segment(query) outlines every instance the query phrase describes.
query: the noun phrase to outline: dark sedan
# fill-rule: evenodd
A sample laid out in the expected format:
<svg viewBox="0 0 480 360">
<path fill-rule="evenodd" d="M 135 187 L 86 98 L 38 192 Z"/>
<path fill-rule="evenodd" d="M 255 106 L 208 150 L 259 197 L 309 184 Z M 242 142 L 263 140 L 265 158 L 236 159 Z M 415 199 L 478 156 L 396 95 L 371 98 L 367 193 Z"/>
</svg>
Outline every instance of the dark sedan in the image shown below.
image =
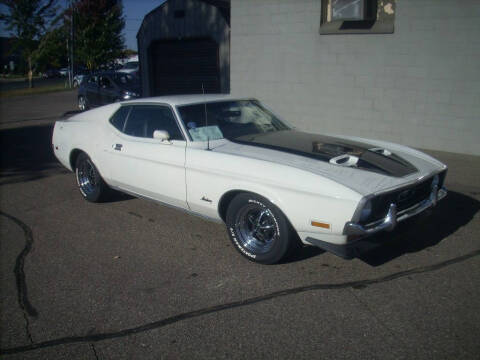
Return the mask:
<svg viewBox="0 0 480 360">
<path fill-rule="evenodd" d="M 96 74 L 88 75 L 84 78 L 80 85 L 78 92 L 78 106 L 80 110 L 86 110 L 90 108 L 124 100 L 128 100 L 140 97 L 140 83 L 138 77 L 132 74 L 121 73 L 117 72 L 105 72 Z"/>
</svg>

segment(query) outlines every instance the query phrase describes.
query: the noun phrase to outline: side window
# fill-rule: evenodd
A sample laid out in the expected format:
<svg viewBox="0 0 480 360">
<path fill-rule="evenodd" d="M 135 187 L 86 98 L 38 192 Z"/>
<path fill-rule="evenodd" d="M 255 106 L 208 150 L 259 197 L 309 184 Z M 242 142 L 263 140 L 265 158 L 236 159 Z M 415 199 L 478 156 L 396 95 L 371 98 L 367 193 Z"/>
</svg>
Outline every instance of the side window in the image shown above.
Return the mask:
<svg viewBox="0 0 480 360">
<path fill-rule="evenodd" d="M 99 83 L 100 81 L 100 86 L 103 88 L 111 88 L 112 86 L 111 82 L 108 78 L 103 76 L 104 77 L 100 77 Z"/>
<path fill-rule="evenodd" d="M 110 123 L 116 128 L 120 131 L 123 132 L 126 119 L 131 109 L 131 106 L 121 106 L 110 119 Z"/>
<path fill-rule="evenodd" d="M 97 76 L 90 76 L 88 80 L 88 84 L 91 85 L 97 85 Z"/>
<path fill-rule="evenodd" d="M 133 106 L 127 121 L 124 132 L 128 135 L 147 138 L 153 138 L 153 132 L 156 130 L 164 130 L 168 132 L 171 140 L 184 140 L 184 139 L 172 112 L 168 107 L 155 105 L 136 105 L 138 106 Z"/>
</svg>

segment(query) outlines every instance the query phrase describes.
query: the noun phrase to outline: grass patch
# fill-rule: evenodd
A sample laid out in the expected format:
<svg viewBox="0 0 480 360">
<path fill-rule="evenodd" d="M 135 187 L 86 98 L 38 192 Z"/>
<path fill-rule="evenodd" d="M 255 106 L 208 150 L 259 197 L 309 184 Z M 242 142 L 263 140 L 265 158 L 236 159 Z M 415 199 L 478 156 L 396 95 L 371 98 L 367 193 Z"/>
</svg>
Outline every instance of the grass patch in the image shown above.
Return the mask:
<svg viewBox="0 0 480 360">
<path fill-rule="evenodd" d="M 25 80 L 29 78 L 25 75 L 11 74 L 7 75 L 0 75 L 0 80 L 14 80 L 21 79 Z M 34 78 L 36 78 L 35 76 Z"/>
<path fill-rule="evenodd" d="M 0 91 L 0 97 L 11 97 L 28 95 L 54 92 L 65 91 L 77 90 L 66 87 L 62 82 L 61 84 L 57 84 L 53 85 L 30 88 L 8 90 L 4 91 Z"/>
</svg>

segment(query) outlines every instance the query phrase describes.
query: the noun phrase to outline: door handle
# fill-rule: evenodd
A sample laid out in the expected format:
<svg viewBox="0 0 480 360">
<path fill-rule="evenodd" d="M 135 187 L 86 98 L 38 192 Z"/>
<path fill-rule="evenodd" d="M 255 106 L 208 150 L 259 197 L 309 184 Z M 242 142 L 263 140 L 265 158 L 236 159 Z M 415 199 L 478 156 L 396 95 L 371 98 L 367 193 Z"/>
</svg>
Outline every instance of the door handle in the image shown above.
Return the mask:
<svg viewBox="0 0 480 360">
<path fill-rule="evenodd" d="M 121 150 L 123 146 L 122 144 L 114 144 L 112 147 L 115 149 L 113 150 L 121 151 Z"/>
</svg>

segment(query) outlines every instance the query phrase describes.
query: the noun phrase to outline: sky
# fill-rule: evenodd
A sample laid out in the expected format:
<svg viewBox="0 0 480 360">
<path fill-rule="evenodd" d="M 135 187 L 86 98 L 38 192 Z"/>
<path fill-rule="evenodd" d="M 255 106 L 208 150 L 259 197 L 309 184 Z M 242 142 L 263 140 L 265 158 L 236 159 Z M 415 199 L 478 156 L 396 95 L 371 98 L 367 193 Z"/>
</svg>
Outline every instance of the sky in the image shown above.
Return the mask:
<svg viewBox="0 0 480 360">
<path fill-rule="evenodd" d="M 136 35 L 141 25 L 143 19 L 145 15 L 163 3 L 166 0 L 123 0 L 125 23 L 125 28 L 124 30 L 126 47 L 133 50 L 137 51 L 137 44 Z"/>
<path fill-rule="evenodd" d="M 136 35 L 139 29 L 145 15 L 160 5 L 167 0 L 123 0 L 125 24 L 124 32 L 126 48 L 137 51 L 137 46 Z M 10 36 L 5 30 L 3 24 L 0 24 L 0 36 Z M 59 4 L 65 6 L 71 1 L 67 0 L 61 0 Z M 0 10 L 5 9 L 0 6 Z"/>
</svg>

